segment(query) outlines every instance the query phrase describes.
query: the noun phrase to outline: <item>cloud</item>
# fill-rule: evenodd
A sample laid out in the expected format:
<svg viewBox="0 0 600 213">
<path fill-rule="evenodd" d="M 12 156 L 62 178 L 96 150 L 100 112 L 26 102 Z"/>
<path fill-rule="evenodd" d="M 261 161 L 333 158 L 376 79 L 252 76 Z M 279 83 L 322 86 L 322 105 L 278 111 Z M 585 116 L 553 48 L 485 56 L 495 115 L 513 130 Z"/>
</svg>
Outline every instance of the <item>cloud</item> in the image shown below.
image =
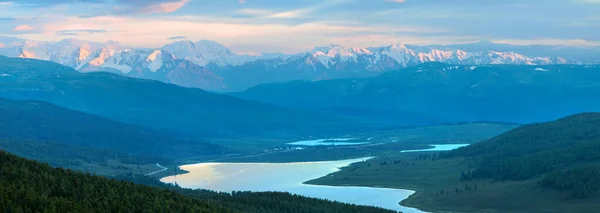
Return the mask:
<svg viewBox="0 0 600 213">
<path fill-rule="evenodd" d="M 140 13 L 171 13 L 177 11 L 192 0 L 0 0 L 0 5 L 14 5 L 24 7 L 29 7 L 48 8 L 46 7 L 80 8 L 88 10 L 90 9 L 97 10 L 93 12 L 101 14 L 113 14 L 128 15 Z M 84 16 L 99 16 L 93 14 L 81 15 Z"/>
<path fill-rule="evenodd" d="M 170 13 L 174 12 L 178 10 L 187 4 L 191 0 L 180 0 L 178 1 L 161 3 L 155 4 L 151 4 L 141 8 L 138 12 L 145 13 Z"/>
<path fill-rule="evenodd" d="M 61 30 L 56 32 L 55 34 L 61 36 L 70 36 L 79 35 L 83 33 L 93 34 L 94 33 L 104 33 L 109 32 L 109 31 L 101 29 L 77 29 L 73 30 Z"/>
<path fill-rule="evenodd" d="M 504 39 L 492 40 L 492 42 L 499 43 L 504 43 L 518 45 L 556 45 L 577 46 L 600 46 L 600 41 L 593 41 L 581 39 L 560 39 L 544 38 L 539 39 Z"/>
<path fill-rule="evenodd" d="M 600 4 L 600 0 L 577 0 L 577 2 L 583 3 L 594 4 Z"/>
<path fill-rule="evenodd" d="M 52 5 L 68 4 L 81 3 L 104 3 L 107 1 L 105 0 L 0 0 L 0 6 L 14 6 L 16 5 L 21 6 L 36 7 Z"/>
<path fill-rule="evenodd" d="M 236 10 L 235 13 L 237 14 L 251 16 L 266 16 L 273 13 L 271 10 L 261 9 L 257 9 L 248 8 L 244 9 Z"/>
<path fill-rule="evenodd" d="M 415 0 L 406 0 L 402 3 L 390 0 L 308 0 L 296 1 L 274 0 L 153 0 L 14 0 L 13 4 L 5 0 L 0 0 L 0 16 L 8 18 L 0 20 L 0 32 L 34 40 L 61 40 L 67 35 L 84 40 L 98 41 L 117 40 L 130 46 L 158 47 L 167 42 L 166 38 L 174 36 L 185 36 L 192 40 L 208 39 L 217 41 L 242 52 L 281 51 L 292 52 L 323 44 L 336 43 L 352 46 L 369 46 L 384 43 L 415 43 L 419 44 L 459 42 L 470 38 L 474 41 L 481 39 L 507 40 L 512 43 L 530 43 L 536 41 L 548 43 L 564 43 L 581 45 L 600 40 L 600 25 L 599 21 L 600 0 L 513 0 L 491 1 L 456 0 L 451 1 Z M 26 23 L 35 27 L 34 31 L 20 32 L 12 31 L 15 26 Z M 107 32 L 77 31 L 82 29 L 105 29 Z M 27 4 L 46 5 L 35 7 L 22 6 Z M 11 43 L 0 40 L 7 45 Z"/>
<path fill-rule="evenodd" d="M 20 25 L 14 28 L 13 31 L 20 32 L 29 31 L 33 31 L 35 28 L 29 25 L 25 24 L 26 25 Z"/>
<path fill-rule="evenodd" d="M 286 19 L 293 18 L 298 18 L 310 15 L 311 14 L 328 8 L 340 5 L 346 3 L 354 1 L 355 0 L 324 0 L 323 2 L 313 6 L 304 8 L 286 11 L 274 13 L 266 16 L 266 18 L 282 18 Z"/>
<path fill-rule="evenodd" d="M 0 21 L 12 21 L 16 20 L 16 18 L 6 17 L 0 17 Z"/>
<path fill-rule="evenodd" d="M 311 49 L 312 46 L 326 44 L 334 38 L 375 34 L 384 35 L 397 38 L 400 34 L 437 33 L 444 32 L 443 29 L 431 29 L 424 27 L 393 25 L 364 25 L 330 22 L 314 22 L 298 24 L 273 23 L 257 22 L 252 20 L 240 22 L 231 22 L 226 19 L 218 20 L 213 17 L 166 16 L 154 17 L 135 17 L 105 16 L 87 18 L 75 17 L 51 22 L 44 25 L 42 34 L 32 34 L 22 35 L 23 38 L 34 40 L 59 40 L 63 38 L 56 32 L 69 35 L 77 32 L 78 29 L 106 29 L 104 33 L 81 33 L 77 34 L 77 39 L 99 42 L 105 42 L 109 40 L 117 40 L 125 45 L 141 47 L 159 47 L 165 44 L 165 38 L 186 36 L 190 40 L 199 40 L 203 39 L 214 40 L 229 46 L 236 47 L 235 51 L 246 52 L 260 52 L 267 51 L 292 53 L 296 51 Z"/>
<path fill-rule="evenodd" d="M 8 45 L 4 45 L 6 44 L 0 42 L 0 48 L 3 48 L 7 46 Z"/>
<path fill-rule="evenodd" d="M 188 37 L 184 36 L 173 36 L 175 37 L 170 37 L 166 40 L 177 40 L 184 39 L 188 39 Z"/>
<path fill-rule="evenodd" d="M 404 3 L 408 0 L 388 0 L 386 1 L 393 2 L 400 3 Z"/>
<path fill-rule="evenodd" d="M 238 0 L 238 3 L 243 4 L 247 3 L 246 2 L 246 0 Z"/>
</svg>

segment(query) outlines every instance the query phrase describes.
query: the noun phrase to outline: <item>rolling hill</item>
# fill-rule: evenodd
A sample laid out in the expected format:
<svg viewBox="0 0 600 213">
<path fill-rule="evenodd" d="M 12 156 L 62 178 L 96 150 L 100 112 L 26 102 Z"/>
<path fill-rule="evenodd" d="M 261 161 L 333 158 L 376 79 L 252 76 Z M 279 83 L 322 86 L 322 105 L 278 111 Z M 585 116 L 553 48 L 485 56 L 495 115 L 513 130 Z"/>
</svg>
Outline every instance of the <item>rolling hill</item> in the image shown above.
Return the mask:
<svg viewBox="0 0 600 213">
<path fill-rule="evenodd" d="M 467 171 L 462 175 L 462 179 L 479 179 L 510 180 L 518 181 L 536 178 L 551 172 L 561 172 L 590 165 L 595 171 L 600 159 L 600 113 L 585 113 L 566 117 L 552 122 L 526 125 L 485 141 L 444 154 L 443 157 L 467 157 L 476 161 L 474 170 Z M 568 188 L 572 190 L 599 190 L 598 186 L 591 186 L 587 187 L 579 187 Z M 582 175 L 593 175 L 591 174 L 578 174 Z"/>
</svg>

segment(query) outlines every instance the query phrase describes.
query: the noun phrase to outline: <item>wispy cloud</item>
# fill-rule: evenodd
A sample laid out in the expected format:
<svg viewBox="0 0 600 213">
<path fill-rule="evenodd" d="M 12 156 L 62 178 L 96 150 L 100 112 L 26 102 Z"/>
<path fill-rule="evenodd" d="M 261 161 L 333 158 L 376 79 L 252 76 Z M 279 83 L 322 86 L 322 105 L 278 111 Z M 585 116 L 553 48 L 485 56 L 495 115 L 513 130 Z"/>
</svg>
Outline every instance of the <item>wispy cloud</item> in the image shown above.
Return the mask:
<svg viewBox="0 0 600 213">
<path fill-rule="evenodd" d="M 35 29 L 35 28 L 29 25 L 25 24 L 26 25 L 20 25 L 14 28 L 13 31 L 17 32 L 32 31 Z"/>
<path fill-rule="evenodd" d="M 175 37 L 170 37 L 166 40 L 177 40 L 184 39 L 188 39 L 188 37 L 186 36 L 173 36 Z"/>
<path fill-rule="evenodd" d="M 582 39 L 561 39 L 545 38 L 541 38 L 539 39 L 503 39 L 491 40 L 494 42 L 499 43 L 503 43 L 521 45 L 555 45 L 578 46 L 600 46 L 600 41 L 590 41 Z"/>
<path fill-rule="evenodd" d="M 259 52 L 264 51 L 287 52 L 309 49 L 313 46 L 331 43 L 337 43 L 350 46 L 369 46 L 387 43 L 447 43 L 487 39 L 522 44 L 540 42 L 579 45 L 588 45 L 600 40 L 599 16 L 600 0 L 513 0 L 491 1 L 456 0 L 449 1 L 417 0 L 394 1 L 390 0 L 306 0 L 298 1 L 276 0 L 40 0 L 0 0 L 0 27 L 0 35 L 15 36 L 37 40 L 59 40 L 69 36 L 84 40 L 98 41 L 117 40 L 129 46 L 158 47 L 170 41 L 165 38 L 179 37 L 192 40 L 209 39 L 225 44 L 240 52 Z M 36 29 L 28 31 L 14 31 L 15 25 L 26 24 Z M 7 45 L 11 42 L 0 40 Z"/>
<path fill-rule="evenodd" d="M 56 32 L 55 34 L 61 36 L 70 36 L 79 35 L 83 33 L 91 34 L 96 33 L 104 33 L 109 32 L 109 31 L 102 29 L 76 29 L 72 30 L 61 30 Z"/>
<path fill-rule="evenodd" d="M 118 14 L 123 15 L 127 14 L 129 15 L 139 13 L 171 13 L 180 9 L 192 0 L 0 0 L 0 6 L 4 5 L 7 6 L 33 7 L 46 8 L 50 6 L 63 8 L 74 7 L 81 5 L 86 5 L 82 8 L 95 8 L 95 12 L 101 14 Z M 88 16 L 98 16 L 93 14 L 88 14 Z"/>
<path fill-rule="evenodd" d="M 140 9 L 139 12 L 144 13 L 171 13 L 176 11 L 180 9 L 188 3 L 191 1 L 189 0 L 178 0 L 180 1 L 152 4 L 148 5 Z"/>
<path fill-rule="evenodd" d="M 281 12 L 277 12 L 266 16 L 266 18 L 298 18 L 310 15 L 310 14 L 332 7 L 340 5 L 346 3 L 354 1 L 355 0 L 324 0 L 323 2 L 313 6 L 299 9 L 285 11 Z"/>
<path fill-rule="evenodd" d="M 600 0 L 576 0 L 576 2 L 584 3 L 595 4 L 600 4 Z"/>
<path fill-rule="evenodd" d="M 256 9 L 250 8 L 246 8 L 244 9 L 236 10 L 235 13 L 237 14 L 251 16 L 266 16 L 273 13 L 271 10 L 263 9 Z"/>
<path fill-rule="evenodd" d="M 387 0 L 385 1 L 392 2 L 400 3 L 404 3 L 408 0 Z"/>
</svg>

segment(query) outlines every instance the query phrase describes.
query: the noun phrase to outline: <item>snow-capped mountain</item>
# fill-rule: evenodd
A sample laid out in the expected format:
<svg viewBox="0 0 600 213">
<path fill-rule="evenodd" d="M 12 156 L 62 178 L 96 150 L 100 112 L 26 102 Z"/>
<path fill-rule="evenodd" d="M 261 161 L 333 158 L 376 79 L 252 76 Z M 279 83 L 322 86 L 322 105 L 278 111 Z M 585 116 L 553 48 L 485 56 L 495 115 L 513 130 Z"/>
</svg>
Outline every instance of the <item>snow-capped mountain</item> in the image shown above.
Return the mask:
<svg viewBox="0 0 600 213">
<path fill-rule="evenodd" d="M 171 83 L 187 87 L 196 87 L 208 90 L 221 90 L 225 88 L 222 78 L 203 67 L 183 59 L 179 59 L 171 53 L 158 49 L 154 49 L 130 48 L 123 46 L 116 42 L 99 43 L 83 41 L 74 39 L 67 39 L 56 42 L 23 41 L 0 49 L 0 54 L 12 57 L 31 58 L 56 62 L 73 68 L 81 72 L 110 72 L 128 76 L 162 81 L 167 83 Z"/>
<path fill-rule="evenodd" d="M 173 54 L 180 59 L 184 59 L 201 66 L 205 66 L 210 63 L 214 63 L 221 66 L 226 65 L 237 65 L 246 62 L 264 58 L 269 58 L 280 57 L 272 54 L 262 54 L 258 56 L 243 55 L 235 53 L 224 46 L 213 41 L 202 40 L 197 42 L 187 41 L 178 41 L 161 47 L 160 49 Z"/>
<path fill-rule="evenodd" d="M 428 62 L 438 62 L 461 65 L 506 64 L 533 65 L 562 64 L 592 64 L 600 62 L 600 49 L 551 46 L 518 46 L 488 42 L 481 42 L 469 44 L 442 46 L 438 45 L 420 46 L 400 44 L 366 48 L 358 47 L 346 48 L 339 45 L 330 45 L 317 47 L 312 50 L 291 55 L 279 54 L 261 54 L 254 56 L 238 54 L 215 42 L 204 40 L 196 42 L 188 41 L 178 41 L 156 49 L 148 48 L 129 48 L 114 42 L 100 43 L 69 39 L 53 42 L 28 41 L 3 39 L 0 48 L 0 54 L 12 57 L 33 58 L 52 61 L 69 66 L 82 72 L 106 71 L 136 77 L 156 80 L 188 87 L 196 87 L 209 90 L 224 91 L 240 91 L 259 84 L 295 80 L 313 80 L 368 77 L 384 72 L 422 64 Z"/>
</svg>

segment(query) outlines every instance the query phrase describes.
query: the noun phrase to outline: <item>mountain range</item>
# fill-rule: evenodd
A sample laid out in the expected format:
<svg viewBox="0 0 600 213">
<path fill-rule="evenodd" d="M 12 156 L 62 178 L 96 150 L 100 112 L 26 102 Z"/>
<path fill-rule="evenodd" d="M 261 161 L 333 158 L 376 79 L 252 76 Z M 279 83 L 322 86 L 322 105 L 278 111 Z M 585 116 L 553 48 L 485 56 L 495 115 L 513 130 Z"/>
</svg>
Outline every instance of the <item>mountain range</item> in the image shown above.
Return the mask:
<svg viewBox="0 0 600 213">
<path fill-rule="evenodd" d="M 600 111 L 600 99 L 592 97 L 600 97 L 600 65 L 484 65 L 480 66 L 466 65 L 453 65 L 435 62 L 430 62 L 416 66 L 394 71 L 390 71 L 374 77 L 349 79 L 340 79 L 317 81 L 304 80 L 260 85 L 242 92 L 230 94 L 239 98 L 290 107 L 311 109 L 348 107 L 378 111 L 403 111 L 427 115 L 450 121 L 491 121 L 525 123 L 548 121 L 576 113 Z M 382 113 L 383 116 L 391 113 Z"/>
<path fill-rule="evenodd" d="M 186 88 L 151 80 L 132 78 L 110 73 L 81 73 L 71 68 L 55 63 L 41 60 L 12 58 L 0 56 L 2 67 L 0 71 L 0 97 L 15 100 L 32 100 L 48 102 L 66 108 L 122 122 L 160 131 L 183 138 L 196 141 L 202 140 L 206 137 L 216 137 L 260 136 L 269 135 L 274 137 L 296 135 L 300 136 L 339 133 L 375 127 L 365 122 L 354 119 L 303 110 L 291 109 L 273 105 L 238 99 L 224 94 L 217 94 L 194 88 Z"/>
<path fill-rule="evenodd" d="M 0 46 L 0 55 L 46 60 L 56 62 L 82 72 L 95 72 L 100 71 L 116 73 L 131 77 L 151 79 L 186 87 L 191 87 L 220 92 L 228 92 L 241 91 L 260 84 L 298 80 L 316 80 L 369 77 L 385 72 L 417 65 L 428 62 L 438 62 L 461 65 L 505 64 L 530 65 L 569 64 L 591 64 L 600 63 L 600 48 L 593 48 L 537 45 L 523 46 L 493 43 L 485 41 L 470 44 L 421 46 L 399 44 L 377 47 L 357 47 L 347 48 L 337 45 L 329 45 L 294 54 L 267 53 L 256 56 L 238 54 L 216 42 L 204 40 L 196 42 L 188 41 L 177 41 L 158 48 L 130 48 L 113 41 L 105 43 L 92 42 L 73 39 L 67 39 L 56 42 L 2 39 L 7 41 Z"/>
</svg>

